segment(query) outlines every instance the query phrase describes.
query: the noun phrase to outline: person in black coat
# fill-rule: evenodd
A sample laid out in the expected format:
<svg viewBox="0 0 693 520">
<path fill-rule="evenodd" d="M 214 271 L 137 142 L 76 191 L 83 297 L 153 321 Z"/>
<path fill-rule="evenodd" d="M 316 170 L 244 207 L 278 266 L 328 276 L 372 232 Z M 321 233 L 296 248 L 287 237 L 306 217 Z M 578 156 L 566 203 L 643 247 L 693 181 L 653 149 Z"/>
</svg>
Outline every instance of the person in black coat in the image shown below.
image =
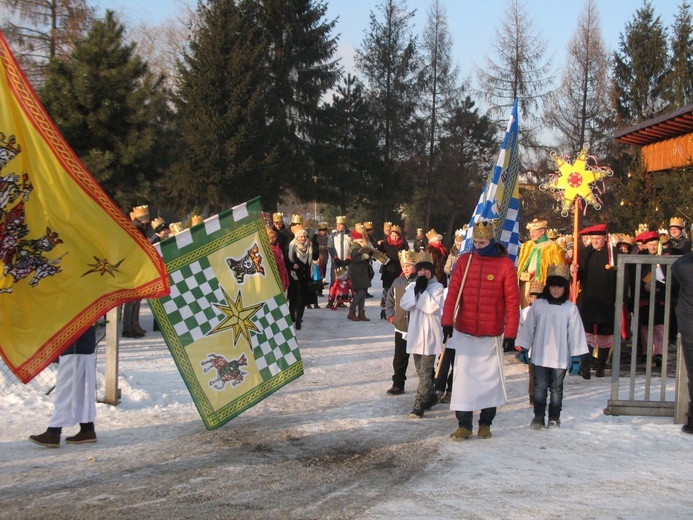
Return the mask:
<svg viewBox="0 0 693 520">
<path fill-rule="evenodd" d="M 687 370 L 688 376 L 689 408 L 688 421 L 682 428 L 683 433 L 693 434 L 693 254 L 689 251 L 676 261 L 671 267 L 673 280 L 678 284 L 678 296 L 675 309 L 676 313 L 678 328 L 681 338 L 682 352 Z"/>
</svg>

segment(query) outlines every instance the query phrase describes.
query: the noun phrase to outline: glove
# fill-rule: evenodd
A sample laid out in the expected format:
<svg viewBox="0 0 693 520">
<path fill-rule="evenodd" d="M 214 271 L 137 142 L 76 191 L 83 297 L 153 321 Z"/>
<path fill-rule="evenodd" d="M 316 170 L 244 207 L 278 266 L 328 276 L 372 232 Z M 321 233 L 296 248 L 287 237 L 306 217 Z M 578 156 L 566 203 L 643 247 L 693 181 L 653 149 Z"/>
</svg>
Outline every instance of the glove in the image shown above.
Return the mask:
<svg viewBox="0 0 693 520">
<path fill-rule="evenodd" d="M 454 329 L 452 325 L 446 325 L 442 327 L 443 333 L 443 343 L 446 343 L 449 338 L 453 335 L 453 331 Z"/>
<path fill-rule="evenodd" d="M 522 347 L 518 356 L 519 361 L 524 364 L 529 364 L 530 361 L 528 349 L 523 348 Z"/>
<path fill-rule="evenodd" d="M 568 370 L 570 375 L 576 375 L 579 373 L 581 361 L 581 357 L 579 356 L 572 356 L 571 359 L 570 364 Z"/>
<path fill-rule="evenodd" d="M 421 276 L 416 279 L 415 286 L 415 294 L 418 295 L 422 293 L 426 290 L 428 284 L 428 280 L 425 276 Z"/>
<path fill-rule="evenodd" d="M 334 257 L 333 262 L 336 268 L 337 267 L 341 267 L 345 264 L 344 263 L 341 259 L 337 258 L 335 258 Z"/>
<path fill-rule="evenodd" d="M 514 352 L 515 350 L 515 339 L 511 338 L 505 338 L 503 341 L 503 352 L 505 353 Z"/>
</svg>

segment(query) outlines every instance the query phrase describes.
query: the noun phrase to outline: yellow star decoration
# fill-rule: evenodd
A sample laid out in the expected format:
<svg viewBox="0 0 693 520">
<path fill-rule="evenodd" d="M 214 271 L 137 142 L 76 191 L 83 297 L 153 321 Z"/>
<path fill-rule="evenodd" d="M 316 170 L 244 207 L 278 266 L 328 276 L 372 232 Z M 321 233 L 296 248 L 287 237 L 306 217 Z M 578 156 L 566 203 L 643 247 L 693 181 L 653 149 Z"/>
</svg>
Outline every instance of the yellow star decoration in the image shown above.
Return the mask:
<svg viewBox="0 0 693 520">
<path fill-rule="evenodd" d="M 118 272 L 118 268 L 124 260 L 124 258 L 112 266 L 107 259 L 101 259 L 95 256 L 94 255 L 95 263 L 91 264 L 86 264 L 93 269 L 91 269 L 82 274 L 82 277 L 88 274 L 93 273 L 100 273 L 102 276 L 107 273 L 114 277 L 115 277 L 114 272 Z"/>
<path fill-rule="evenodd" d="M 250 344 L 249 330 L 258 331 L 257 326 L 249 319 L 259 311 L 263 304 L 261 303 L 247 307 L 243 307 L 242 294 L 239 289 L 235 302 L 231 300 L 230 296 L 222 286 L 225 301 L 229 304 L 217 303 L 213 303 L 225 316 L 221 322 L 209 332 L 210 335 L 228 330 L 231 330 L 233 334 L 233 345 L 236 346 L 241 336 L 245 338 L 246 342 Z"/>
<path fill-rule="evenodd" d="M 598 210 L 601 209 L 601 205 L 593 195 L 591 184 L 611 174 L 610 170 L 598 169 L 591 169 L 586 162 L 588 147 L 584 147 L 573 164 L 570 164 L 564 161 L 554 152 L 550 154 L 559 170 L 560 174 L 554 181 L 544 186 L 552 191 L 559 190 L 564 190 L 564 195 L 562 207 L 562 214 L 566 214 L 571 207 L 576 197 L 580 197 Z"/>
</svg>

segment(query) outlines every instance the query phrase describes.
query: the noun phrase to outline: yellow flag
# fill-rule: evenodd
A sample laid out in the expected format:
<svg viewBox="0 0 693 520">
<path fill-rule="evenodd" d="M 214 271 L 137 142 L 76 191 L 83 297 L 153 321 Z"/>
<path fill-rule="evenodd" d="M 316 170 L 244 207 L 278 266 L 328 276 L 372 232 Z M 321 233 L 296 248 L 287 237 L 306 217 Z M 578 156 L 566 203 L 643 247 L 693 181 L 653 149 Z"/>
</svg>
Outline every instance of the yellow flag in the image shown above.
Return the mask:
<svg viewBox="0 0 693 520">
<path fill-rule="evenodd" d="M 0 33 L 0 352 L 5 362 L 21 381 L 28 382 L 72 343 L 91 325 L 109 310 L 126 301 L 164 296 L 170 293 L 166 269 L 158 253 L 124 215 L 88 172 L 60 134 L 38 99 Z"/>
</svg>

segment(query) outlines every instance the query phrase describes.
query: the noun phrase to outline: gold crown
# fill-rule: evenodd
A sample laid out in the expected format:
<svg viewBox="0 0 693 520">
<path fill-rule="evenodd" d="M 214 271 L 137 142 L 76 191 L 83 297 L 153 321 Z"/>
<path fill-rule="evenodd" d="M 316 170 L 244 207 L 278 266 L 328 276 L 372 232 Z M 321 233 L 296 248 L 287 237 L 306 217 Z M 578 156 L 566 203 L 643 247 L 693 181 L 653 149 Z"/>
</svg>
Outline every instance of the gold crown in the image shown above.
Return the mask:
<svg viewBox="0 0 693 520">
<path fill-rule="evenodd" d="M 296 224 L 301 225 L 303 224 L 303 220 L 301 215 L 296 214 L 292 214 L 290 223 L 295 225 Z"/>
<path fill-rule="evenodd" d="M 625 243 L 631 245 L 635 244 L 634 243 L 634 237 L 631 236 L 626 234 L 620 234 L 618 238 L 618 243 Z"/>
<path fill-rule="evenodd" d="M 156 231 L 160 226 L 166 226 L 164 219 L 160 217 L 156 217 L 151 223 L 151 227 Z"/>
<path fill-rule="evenodd" d="M 202 216 L 198 215 L 193 215 L 191 218 L 191 227 L 200 223 L 204 220 Z"/>
<path fill-rule="evenodd" d="M 392 226 L 392 222 L 384 222 L 383 227 L 384 230 L 387 230 L 388 234 Z"/>
<path fill-rule="evenodd" d="M 546 233 L 547 237 L 550 239 L 554 240 L 558 238 L 558 231 L 555 229 L 548 229 Z"/>
<path fill-rule="evenodd" d="M 547 227 L 547 221 L 543 220 L 539 220 L 535 218 L 531 222 L 526 225 L 526 229 L 530 231 L 536 231 L 542 229 L 546 229 Z"/>
<path fill-rule="evenodd" d="M 413 250 L 400 250 L 398 253 L 398 258 L 401 265 L 408 264 L 416 264 L 415 258 L 415 254 Z"/>
<path fill-rule="evenodd" d="M 328 223 L 323 221 L 324 222 L 320 222 L 318 228 L 320 230 L 325 230 L 329 229 L 329 225 Z"/>
<path fill-rule="evenodd" d="M 426 262 L 427 263 L 433 263 L 433 258 L 431 253 L 427 251 L 419 251 L 414 254 L 415 263 L 417 264 Z"/>
<path fill-rule="evenodd" d="M 183 231 L 183 226 L 181 222 L 174 222 L 169 225 L 169 229 L 172 234 L 176 235 Z"/>
<path fill-rule="evenodd" d="M 149 212 L 148 207 L 147 205 L 143 205 L 141 206 L 137 206 L 133 207 L 133 211 L 131 213 L 131 217 L 134 218 L 141 220 L 144 219 L 149 219 Z"/>
<path fill-rule="evenodd" d="M 337 225 L 341 224 L 346 225 L 346 216 L 337 216 L 336 219 L 336 223 Z"/>
<path fill-rule="evenodd" d="M 681 229 L 685 228 L 683 218 L 679 217 L 672 217 L 669 223 L 669 227 L 680 227 Z"/>
<path fill-rule="evenodd" d="M 570 281 L 571 277 L 570 275 L 570 271 L 568 266 L 564 264 L 560 264 L 556 265 L 549 265 L 547 272 L 547 278 L 553 276 L 558 276 Z"/>
<path fill-rule="evenodd" d="M 273 222 L 279 222 L 283 221 L 283 213 L 279 212 L 275 212 L 277 213 L 273 213 L 273 217 L 272 218 Z"/>
<path fill-rule="evenodd" d="M 455 237 L 464 237 L 466 233 L 466 230 L 462 228 L 460 228 L 455 231 Z"/>
<path fill-rule="evenodd" d="M 423 233 L 423 229 L 421 228 L 417 228 L 417 235 L 422 235 Z"/>
<path fill-rule="evenodd" d="M 373 223 L 369 221 L 368 222 L 364 222 L 364 228 L 368 230 L 372 230 L 373 228 Z"/>
<path fill-rule="evenodd" d="M 438 234 L 438 232 L 433 228 L 427 232 L 426 235 L 429 241 L 438 239 L 437 238 Z"/>
<path fill-rule="evenodd" d="M 390 229 L 390 233 L 395 232 L 401 235 L 402 233 L 401 227 L 397 225 L 392 225 Z"/>
<path fill-rule="evenodd" d="M 537 280 L 532 280 L 530 283 L 530 294 L 539 294 L 543 292 L 544 286 L 542 283 Z"/>
<path fill-rule="evenodd" d="M 639 223 L 637 230 L 635 234 L 638 235 L 645 232 L 649 231 L 649 228 L 647 224 L 641 223 L 640 225 Z"/>
<path fill-rule="evenodd" d="M 473 232 L 473 238 L 479 240 L 490 240 L 495 238 L 495 221 L 479 221 L 474 223 Z"/>
<path fill-rule="evenodd" d="M 364 233 L 365 235 L 365 229 L 363 224 L 359 222 L 354 224 L 354 231 L 355 231 L 363 235 Z"/>
<path fill-rule="evenodd" d="M 347 269 L 344 267 L 338 267 L 335 269 L 335 273 L 337 277 L 341 277 L 343 275 L 347 272 Z"/>
</svg>

